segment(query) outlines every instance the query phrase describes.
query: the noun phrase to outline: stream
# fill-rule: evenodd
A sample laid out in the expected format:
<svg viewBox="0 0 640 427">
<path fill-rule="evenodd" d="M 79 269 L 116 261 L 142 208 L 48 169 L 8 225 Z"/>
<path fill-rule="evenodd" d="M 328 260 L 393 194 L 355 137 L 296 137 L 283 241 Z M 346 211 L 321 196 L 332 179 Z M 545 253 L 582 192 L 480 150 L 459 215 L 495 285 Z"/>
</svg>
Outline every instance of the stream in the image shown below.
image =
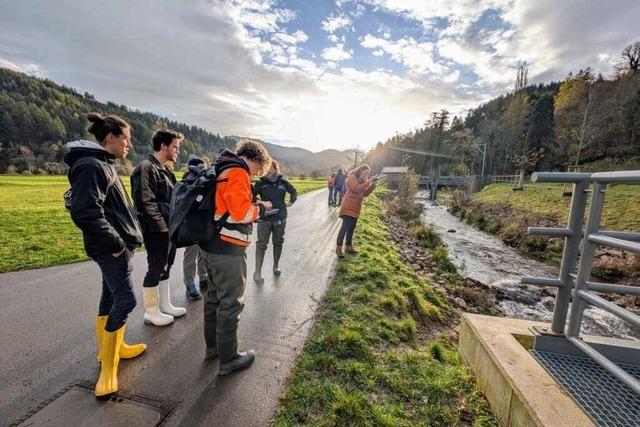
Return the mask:
<svg viewBox="0 0 640 427">
<path fill-rule="evenodd" d="M 551 293 L 555 294 L 555 290 L 543 292 L 540 288 L 520 284 L 520 276 L 541 276 L 558 277 L 558 268 L 525 257 L 512 248 L 507 246 L 498 239 L 467 224 L 448 212 L 446 207 L 428 200 L 428 193 L 419 192 L 416 199 L 424 205 L 423 222 L 432 226 L 447 246 L 449 257 L 462 276 L 471 278 L 491 288 L 498 288 L 508 297 L 499 302 L 499 307 L 508 317 L 551 322 L 555 298 Z M 599 308 L 589 307 L 585 312 L 581 333 L 629 339 L 640 339 L 640 331 L 631 327 L 627 323 Z"/>
</svg>

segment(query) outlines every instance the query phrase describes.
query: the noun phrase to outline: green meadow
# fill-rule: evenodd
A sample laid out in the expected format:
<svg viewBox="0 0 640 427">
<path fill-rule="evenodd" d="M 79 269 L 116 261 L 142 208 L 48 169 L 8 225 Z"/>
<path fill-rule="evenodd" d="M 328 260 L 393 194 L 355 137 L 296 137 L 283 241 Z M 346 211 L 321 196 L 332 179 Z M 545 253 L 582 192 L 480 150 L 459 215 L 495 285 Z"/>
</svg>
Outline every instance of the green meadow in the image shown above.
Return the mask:
<svg viewBox="0 0 640 427">
<path fill-rule="evenodd" d="M 74 225 L 65 209 L 62 196 L 69 186 L 67 176 L 26 176 L 0 175 L 0 272 L 5 272 L 51 266 L 86 260 L 81 233 Z M 301 194 L 326 186 L 325 180 L 301 180 L 291 179 L 292 183 Z M 123 181 L 128 191 L 130 191 L 128 178 L 123 176 Z"/>
</svg>

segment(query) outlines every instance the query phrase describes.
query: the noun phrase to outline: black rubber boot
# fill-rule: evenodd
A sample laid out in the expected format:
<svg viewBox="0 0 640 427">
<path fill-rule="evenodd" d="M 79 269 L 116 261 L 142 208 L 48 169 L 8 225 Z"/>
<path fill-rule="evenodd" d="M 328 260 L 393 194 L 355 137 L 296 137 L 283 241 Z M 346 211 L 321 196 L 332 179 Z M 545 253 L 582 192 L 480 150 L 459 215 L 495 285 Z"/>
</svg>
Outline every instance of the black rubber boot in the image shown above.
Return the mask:
<svg viewBox="0 0 640 427">
<path fill-rule="evenodd" d="M 273 249 L 274 259 L 273 270 L 273 274 L 276 276 L 280 276 L 281 272 L 278 267 L 279 267 L 279 261 L 281 256 L 282 250 L 282 246 L 274 246 Z"/>
<path fill-rule="evenodd" d="M 237 331 L 229 331 L 221 334 L 221 335 L 218 339 L 218 348 L 220 356 L 219 375 L 223 376 L 248 367 L 252 364 L 255 357 L 255 353 L 252 349 L 245 352 L 237 352 Z"/>
<path fill-rule="evenodd" d="M 244 369 L 250 366 L 253 362 L 255 358 L 255 354 L 254 350 L 249 350 L 247 351 L 238 353 L 236 357 L 232 359 L 227 362 L 221 362 L 219 368 L 219 375 L 221 376 L 228 375 L 236 371 Z"/>
<path fill-rule="evenodd" d="M 256 264 L 255 271 L 253 275 L 253 277 L 254 281 L 258 284 L 263 284 L 264 280 L 261 273 L 263 263 L 266 250 L 257 247 L 256 250 Z"/>
</svg>

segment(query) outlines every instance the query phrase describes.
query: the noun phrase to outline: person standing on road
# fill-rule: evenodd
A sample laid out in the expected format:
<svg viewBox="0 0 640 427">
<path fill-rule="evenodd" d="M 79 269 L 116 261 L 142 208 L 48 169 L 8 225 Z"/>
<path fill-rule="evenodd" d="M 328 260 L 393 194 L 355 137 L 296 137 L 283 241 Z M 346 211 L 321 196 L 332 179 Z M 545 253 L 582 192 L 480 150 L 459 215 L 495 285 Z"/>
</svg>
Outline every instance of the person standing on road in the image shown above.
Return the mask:
<svg viewBox="0 0 640 427">
<path fill-rule="evenodd" d="M 345 195 L 345 185 L 347 176 L 343 173 L 342 169 L 339 169 L 335 177 L 334 182 L 334 193 L 333 198 L 335 206 L 341 206 L 344 193 Z"/>
<path fill-rule="evenodd" d="M 144 322 L 157 326 L 165 326 L 171 324 L 175 318 L 186 314 L 186 308 L 172 306 L 170 299 L 169 270 L 175 255 L 175 248 L 169 254 L 169 232 L 168 228 L 171 198 L 176 179 L 172 171 L 167 168 L 166 163 L 177 161 L 182 134 L 171 130 L 158 130 L 152 138 L 154 152 L 136 166 L 130 178 L 134 204 L 142 229 L 147 256 L 148 270 L 143 281 L 145 310 Z"/>
<path fill-rule="evenodd" d="M 116 116 L 102 116 L 97 113 L 89 113 L 87 117 L 91 124 L 88 130 L 98 142 L 76 141 L 67 144 L 70 150 L 63 159 L 70 169 L 67 175 L 72 189 L 64 195 L 73 221 L 82 232 L 86 254 L 98 264 L 102 275 L 102 290 L 95 327 L 98 348 L 97 355 L 101 365 L 99 378 L 95 387 L 95 395 L 100 398 L 107 397 L 118 391 L 117 369 L 120 359 L 134 358 L 146 350 L 146 344 L 129 345 L 123 342 L 127 317 L 136 305 L 131 278 L 133 269 L 132 260 L 135 248 L 140 247 L 143 240 L 139 224 L 124 186 L 117 174 L 114 164 L 117 159 L 124 159 L 132 147 L 129 123 Z"/>
<path fill-rule="evenodd" d="M 204 292 L 207 286 L 206 279 L 206 267 L 203 254 L 201 254 L 199 246 L 196 244 L 191 246 L 185 247 L 183 257 L 183 278 L 186 289 L 186 294 L 189 299 L 194 300 L 198 300 L 202 297 L 200 292 Z M 195 178 L 199 172 L 206 167 L 205 161 L 199 158 L 195 157 L 189 160 L 188 165 L 188 169 L 184 174 L 183 181 L 191 178 Z M 196 270 L 198 275 L 200 289 L 196 286 L 195 281 Z"/>
<path fill-rule="evenodd" d="M 280 172 L 280 166 L 276 160 L 272 160 L 271 165 L 265 176 L 262 176 L 258 182 L 254 185 L 254 195 L 263 201 L 271 202 L 273 209 L 277 209 L 277 211 L 268 213 L 265 218 L 258 220 L 257 231 L 258 239 L 256 245 L 256 264 L 253 276 L 254 281 L 259 284 L 265 283 L 261 273 L 264 258 L 271 234 L 273 237 L 273 274 L 280 277 L 279 261 L 281 256 L 285 232 L 287 213 L 287 207 L 291 206 L 297 200 L 297 192 L 294 186 L 287 181 Z M 289 194 L 289 202 L 284 201 L 288 192 Z"/>
<path fill-rule="evenodd" d="M 342 223 L 337 239 L 336 255 L 340 258 L 344 256 L 342 248 L 346 238 L 346 253 L 353 254 L 358 253 L 353 246 L 352 240 L 364 197 L 368 196 L 375 188 L 376 184 L 376 180 L 369 177 L 370 169 L 368 165 L 363 165 L 351 171 L 348 176 L 346 183 L 346 194 L 339 213 Z"/>
<path fill-rule="evenodd" d="M 204 334 L 206 345 L 206 360 L 220 357 L 219 375 L 226 375 L 251 365 L 255 357 L 254 350 L 239 353 L 237 335 L 239 316 L 244 306 L 243 297 L 247 274 L 246 249 L 250 244 L 254 222 L 259 218 L 264 218 L 266 212 L 273 207 L 270 202 L 261 202 L 254 203 L 250 177 L 259 174 L 269 165 L 271 160 L 265 148 L 259 143 L 248 140 L 240 140 L 234 152 L 226 149 L 221 151 L 214 165 L 216 172 L 215 208 L 214 219 L 222 222 L 219 234 L 210 241 L 199 243 L 200 248 L 204 251 L 207 269 L 208 285 L 204 300 Z"/>
<path fill-rule="evenodd" d="M 335 179 L 335 174 L 332 173 L 328 178 L 327 183 L 329 193 L 328 200 L 328 205 L 330 206 L 334 206 L 335 202 L 333 194 L 334 183 Z"/>
</svg>

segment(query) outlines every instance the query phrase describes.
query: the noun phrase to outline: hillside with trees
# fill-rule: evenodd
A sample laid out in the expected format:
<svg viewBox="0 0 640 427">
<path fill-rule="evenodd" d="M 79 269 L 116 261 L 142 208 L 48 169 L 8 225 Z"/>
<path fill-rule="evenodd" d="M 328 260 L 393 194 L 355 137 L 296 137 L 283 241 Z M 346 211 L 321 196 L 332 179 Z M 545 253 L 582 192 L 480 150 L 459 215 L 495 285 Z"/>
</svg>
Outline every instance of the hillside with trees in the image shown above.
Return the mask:
<svg viewBox="0 0 640 427">
<path fill-rule="evenodd" d="M 485 175 L 512 174 L 521 169 L 528 173 L 538 170 L 566 170 L 568 166 L 578 166 L 581 171 L 640 168 L 640 41 L 628 46 L 623 50 L 619 65 L 613 70 L 614 76 L 608 80 L 601 74 L 596 75 L 588 68 L 568 75 L 564 81 L 530 86 L 527 81 L 527 64 L 522 64 L 518 70 L 513 91 L 493 99 L 468 112 L 466 117 L 451 117 L 447 109 L 434 113 L 423 127 L 407 133 L 399 134 L 376 146 L 368 155 L 368 160 L 377 170 L 386 165 L 411 164 L 420 175 L 481 173 L 482 151 L 486 147 Z"/>
<path fill-rule="evenodd" d="M 121 116 L 131 124 L 134 148 L 125 161 L 119 164 L 120 173 L 128 174 L 136 163 L 151 152 L 151 138 L 156 129 L 170 128 L 181 132 L 185 137 L 176 167 L 183 167 L 191 156 L 196 156 L 211 159 L 220 148 L 234 146 L 239 137 L 218 135 L 199 127 L 170 120 L 152 113 L 133 110 L 124 105 L 118 105 L 112 102 L 101 103 L 88 93 L 81 94 L 71 88 L 59 85 L 50 80 L 43 80 L 0 67 L 0 173 L 36 173 L 59 174 L 66 173 L 66 168 L 62 161 L 66 148 L 66 142 L 81 139 L 91 139 L 86 129 L 88 123 L 85 118 L 86 113 L 93 111 Z M 318 153 L 303 149 L 264 143 L 272 155 L 282 163 L 287 173 L 304 174 L 320 176 L 352 162 L 350 153 L 336 150 L 328 150 Z"/>
</svg>

